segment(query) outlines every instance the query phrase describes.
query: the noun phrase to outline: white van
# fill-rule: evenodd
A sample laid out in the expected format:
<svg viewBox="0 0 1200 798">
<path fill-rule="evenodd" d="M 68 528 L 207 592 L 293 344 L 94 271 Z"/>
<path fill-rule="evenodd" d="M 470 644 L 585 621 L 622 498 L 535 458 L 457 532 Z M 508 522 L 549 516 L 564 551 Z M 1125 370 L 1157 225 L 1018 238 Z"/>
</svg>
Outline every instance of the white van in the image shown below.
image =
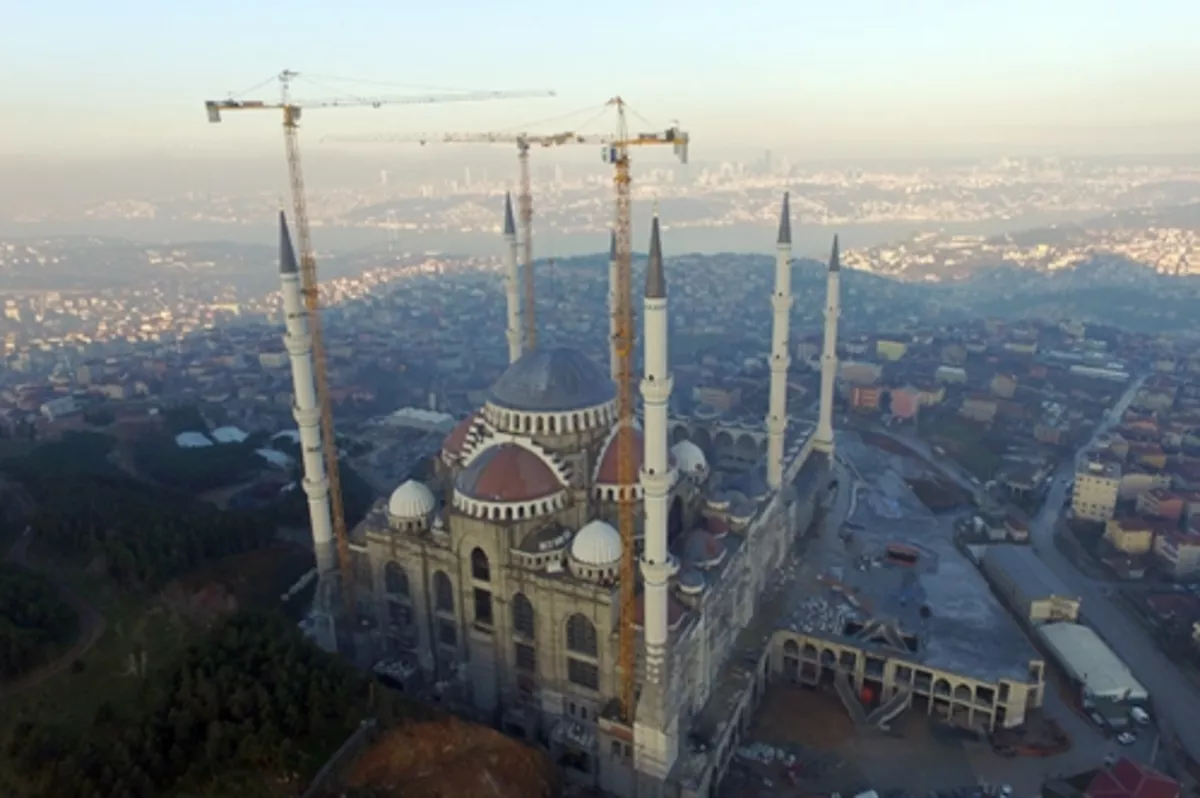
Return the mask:
<svg viewBox="0 0 1200 798">
<path fill-rule="evenodd" d="M 1130 716 L 1136 724 L 1144 726 L 1150 724 L 1150 716 L 1145 710 L 1140 707 L 1133 707 L 1130 711 Z"/>
</svg>

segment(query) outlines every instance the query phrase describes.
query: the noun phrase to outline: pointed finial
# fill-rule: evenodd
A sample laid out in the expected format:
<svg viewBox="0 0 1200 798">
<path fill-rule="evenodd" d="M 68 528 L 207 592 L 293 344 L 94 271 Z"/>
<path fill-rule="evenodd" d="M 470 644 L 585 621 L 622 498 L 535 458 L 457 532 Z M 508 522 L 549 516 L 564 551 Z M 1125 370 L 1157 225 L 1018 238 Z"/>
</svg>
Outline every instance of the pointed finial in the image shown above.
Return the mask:
<svg viewBox="0 0 1200 798">
<path fill-rule="evenodd" d="M 784 245 L 782 244 L 790 245 L 792 242 L 791 232 L 790 211 L 789 192 L 785 192 L 783 195 L 780 219 L 778 231 L 777 244 Z"/>
<path fill-rule="evenodd" d="M 652 225 L 644 297 L 648 299 L 666 299 L 666 287 L 661 244 L 659 218 L 656 213 L 652 221 Z"/>
<path fill-rule="evenodd" d="M 280 236 L 279 257 L 281 274 L 297 274 L 299 270 L 295 252 L 291 239 L 285 212 L 281 208 L 279 212 Z"/>
<path fill-rule="evenodd" d="M 516 236 L 516 227 L 512 204 L 511 193 L 506 191 L 505 199 L 504 220 L 504 236 Z"/>
<path fill-rule="evenodd" d="M 612 230 L 609 236 L 608 243 L 608 257 L 609 261 L 614 262 L 617 260 L 617 230 Z"/>
<path fill-rule="evenodd" d="M 839 241 L 837 235 L 835 235 L 833 241 L 832 250 L 828 269 L 831 272 L 836 272 L 840 271 Z"/>
</svg>

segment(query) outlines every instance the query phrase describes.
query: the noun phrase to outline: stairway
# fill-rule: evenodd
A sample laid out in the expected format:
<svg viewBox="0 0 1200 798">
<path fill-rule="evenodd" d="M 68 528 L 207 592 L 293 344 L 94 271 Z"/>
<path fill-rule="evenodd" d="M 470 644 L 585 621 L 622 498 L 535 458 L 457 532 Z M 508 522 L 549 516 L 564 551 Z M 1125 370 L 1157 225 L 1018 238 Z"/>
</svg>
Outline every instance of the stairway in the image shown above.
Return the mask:
<svg viewBox="0 0 1200 798">
<path fill-rule="evenodd" d="M 835 675 L 834 683 L 836 692 L 850 716 L 855 726 L 860 727 L 868 725 L 865 711 L 850 682 L 848 675 L 843 670 L 838 670 Z"/>
<path fill-rule="evenodd" d="M 866 724 L 876 728 L 881 728 L 904 712 L 911 703 L 912 692 L 900 687 L 893 696 L 881 705 L 875 708 L 866 719 Z"/>
</svg>

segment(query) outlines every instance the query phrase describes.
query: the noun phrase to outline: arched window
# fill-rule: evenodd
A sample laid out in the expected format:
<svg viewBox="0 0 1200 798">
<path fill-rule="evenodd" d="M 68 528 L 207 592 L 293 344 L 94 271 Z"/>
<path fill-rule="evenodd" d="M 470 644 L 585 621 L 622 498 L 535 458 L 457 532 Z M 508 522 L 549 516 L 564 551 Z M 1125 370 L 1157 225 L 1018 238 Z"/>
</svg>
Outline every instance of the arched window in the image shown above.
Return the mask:
<svg viewBox="0 0 1200 798">
<path fill-rule="evenodd" d="M 453 589 L 449 578 L 443 571 L 436 571 L 433 577 L 433 583 L 435 603 L 435 608 L 440 611 L 453 612 L 454 606 Z"/>
<path fill-rule="evenodd" d="M 598 656 L 598 649 L 596 629 L 591 621 L 581 614 L 574 614 L 567 621 L 567 648 L 570 652 L 593 657 Z"/>
<path fill-rule="evenodd" d="M 409 594 L 409 584 L 407 575 L 403 568 L 396 562 L 388 562 L 384 569 L 385 589 L 388 594 L 407 597 Z"/>
<path fill-rule="evenodd" d="M 477 547 L 471 553 L 471 566 L 472 576 L 475 580 L 482 581 L 490 581 L 490 571 L 489 562 L 486 554 L 482 549 Z M 511 513 L 511 508 L 508 508 L 508 512 Z"/>
<path fill-rule="evenodd" d="M 535 638 L 535 617 L 533 605 L 523 593 L 516 593 L 512 600 L 513 629 L 514 633 L 530 638 Z"/>
</svg>

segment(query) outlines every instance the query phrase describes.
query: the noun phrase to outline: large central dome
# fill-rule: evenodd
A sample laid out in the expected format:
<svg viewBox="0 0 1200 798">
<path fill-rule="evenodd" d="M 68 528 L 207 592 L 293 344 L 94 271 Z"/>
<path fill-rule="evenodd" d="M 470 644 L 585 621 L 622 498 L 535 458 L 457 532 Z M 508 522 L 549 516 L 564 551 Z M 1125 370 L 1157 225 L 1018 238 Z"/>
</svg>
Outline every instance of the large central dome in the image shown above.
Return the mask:
<svg viewBox="0 0 1200 798">
<path fill-rule="evenodd" d="M 493 386 L 490 395 L 490 403 L 498 407 L 520 412 L 564 412 L 599 406 L 614 400 L 615 390 L 610 377 L 581 352 L 566 348 L 547 348 L 528 351 L 509 366 Z"/>
</svg>

